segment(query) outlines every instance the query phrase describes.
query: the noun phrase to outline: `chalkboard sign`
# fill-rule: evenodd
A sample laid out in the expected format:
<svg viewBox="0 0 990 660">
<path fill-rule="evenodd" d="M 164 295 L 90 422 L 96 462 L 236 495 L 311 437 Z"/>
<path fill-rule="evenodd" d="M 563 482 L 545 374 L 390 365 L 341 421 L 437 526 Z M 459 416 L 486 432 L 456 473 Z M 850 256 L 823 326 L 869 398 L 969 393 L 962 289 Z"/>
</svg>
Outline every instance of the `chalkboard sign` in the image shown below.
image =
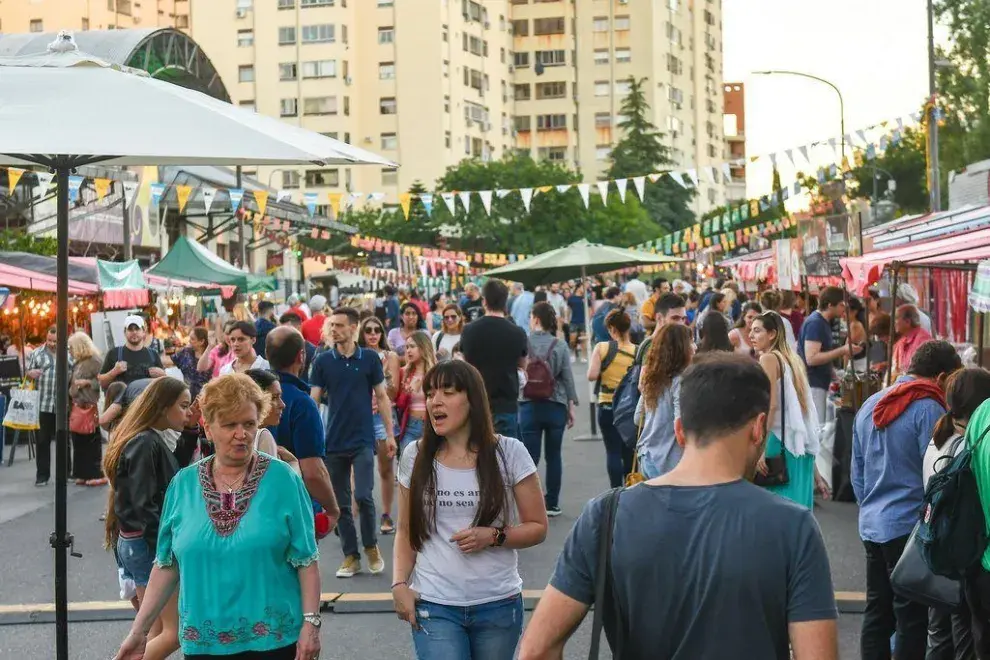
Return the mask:
<svg viewBox="0 0 990 660">
<path fill-rule="evenodd" d="M 0 389 L 8 389 L 21 383 L 22 377 L 20 359 L 18 356 L 5 356 L 0 356 Z"/>
<path fill-rule="evenodd" d="M 370 252 L 367 257 L 367 263 L 369 267 L 379 269 L 396 269 L 396 264 L 395 255 L 378 252 Z"/>
</svg>

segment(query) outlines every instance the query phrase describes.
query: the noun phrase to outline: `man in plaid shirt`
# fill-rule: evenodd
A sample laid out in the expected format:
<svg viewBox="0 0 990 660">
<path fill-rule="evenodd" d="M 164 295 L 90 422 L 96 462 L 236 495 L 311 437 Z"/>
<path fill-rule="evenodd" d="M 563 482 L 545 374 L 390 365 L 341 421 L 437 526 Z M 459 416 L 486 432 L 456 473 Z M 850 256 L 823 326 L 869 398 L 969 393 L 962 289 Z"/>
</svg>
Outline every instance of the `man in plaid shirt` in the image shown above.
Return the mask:
<svg viewBox="0 0 990 660">
<path fill-rule="evenodd" d="M 51 443 L 55 435 L 56 383 L 56 328 L 53 324 L 48 331 L 45 344 L 32 352 L 28 359 L 26 376 L 33 381 L 40 394 L 39 413 L 39 429 L 36 435 L 36 487 L 42 487 L 49 484 L 51 472 Z"/>
</svg>

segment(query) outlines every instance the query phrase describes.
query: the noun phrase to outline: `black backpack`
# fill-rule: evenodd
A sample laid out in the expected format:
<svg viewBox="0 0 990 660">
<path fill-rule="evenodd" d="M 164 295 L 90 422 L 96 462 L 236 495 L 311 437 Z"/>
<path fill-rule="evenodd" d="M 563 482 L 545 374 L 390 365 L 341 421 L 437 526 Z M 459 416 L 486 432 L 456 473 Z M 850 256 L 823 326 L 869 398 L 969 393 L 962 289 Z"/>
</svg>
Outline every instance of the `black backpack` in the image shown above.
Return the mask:
<svg viewBox="0 0 990 660">
<path fill-rule="evenodd" d="M 964 446 L 958 454 L 951 456 L 958 444 L 953 444 L 947 466 L 932 475 L 927 486 L 921 511 L 921 519 L 917 528 L 917 538 L 923 559 L 934 574 L 953 579 L 961 579 L 966 576 L 970 569 L 980 562 L 988 543 L 985 518 L 975 475 L 972 468 L 973 453 L 977 450 L 990 428 L 982 434 L 972 448 Z M 956 442 L 966 442 L 963 437 Z"/>
</svg>

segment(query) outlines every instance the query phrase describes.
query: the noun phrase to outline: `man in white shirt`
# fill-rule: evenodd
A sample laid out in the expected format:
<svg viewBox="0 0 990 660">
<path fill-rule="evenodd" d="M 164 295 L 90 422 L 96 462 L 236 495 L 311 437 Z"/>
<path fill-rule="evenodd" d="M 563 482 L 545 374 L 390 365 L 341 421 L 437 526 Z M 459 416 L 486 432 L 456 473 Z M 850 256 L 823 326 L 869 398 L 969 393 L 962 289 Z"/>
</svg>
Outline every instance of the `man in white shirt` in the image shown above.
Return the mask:
<svg viewBox="0 0 990 660">
<path fill-rule="evenodd" d="M 228 341 L 235 359 L 221 368 L 219 373 L 221 376 L 236 373 L 243 373 L 251 369 L 271 369 L 268 361 L 256 353 L 254 347 L 257 332 L 253 323 L 246 321 L 241 321 L 234 324 L 228 335 Z"/>
<path fill-rule="evenodd" d="M 647 286 L 643 281 L 639 279 L 638 274 L 634 273 L 624 286 L 624 292 L 631 292 L 635 297 L 637 302 L 637 306 L 641 307 L 649 295 L 650 295 Z"/>
</svg>

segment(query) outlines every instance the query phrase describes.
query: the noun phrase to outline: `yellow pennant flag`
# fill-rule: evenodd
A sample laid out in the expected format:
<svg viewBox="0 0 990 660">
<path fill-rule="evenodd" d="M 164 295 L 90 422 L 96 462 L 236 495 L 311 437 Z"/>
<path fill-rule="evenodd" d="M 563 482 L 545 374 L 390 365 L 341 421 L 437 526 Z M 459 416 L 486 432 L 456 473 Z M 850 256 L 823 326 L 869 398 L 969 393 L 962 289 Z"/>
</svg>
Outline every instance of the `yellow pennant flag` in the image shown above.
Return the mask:
<svg viewBox="0 0 990 660">
<path fill-rule="evenodd" d="M 750 200 L 750 217 L 753 218 L 757 217 L 760 213 L 758 202 L 755 200 Z"/>
<path fill-rule="evenodd" d="M 334 219 L 338 218 L 340 209 L 341 201 L 344 193 L 338 193 L 332 192 L 328 193 L 328 197 L 329 203 L 332 209 Z"/>
<path fill-rule="evenodd" d="M 411 203 L 411 195 L 408 193 L 402 193 L 398 196 L 399 198 L 399 202 L 404 214 L 406 220 L 409 220 L 409 215 Z"/>
<path fill-rule="evenodd" d="M 178 206 L 180 213 L 183 212 L 186 205 L 190 197 L 192 190 L 191 186 L 183 185 L 176 185 L 175 188 L 178 202 Z"/>
<path fill-rule="evenodd" d="M 12 193 L 17 188 L 18 183 L 25 171 L 24 169 L 9 167 L 8 172 L 9 181 L 8 190 Z"/>
<path fill-rule="evenodd" d="M 553 186 L 542 186 L 537 188 L 537 190 L 541 193 L 546 193 L 550 192 L 553 188 Z"/>
<path fill-rule="evenodd" d="M 258 212 L 263 215 L 266 209 L 268 199 L 269 195 L 268 191 L 260 190 L 255 190 L 253 192 L 256 203 L 258 207 Z"/>
<path fill-rule="evenodd" d="M 109 192 L 111 185 L 111 180 L 104 178 L 94 178 L 94 185 L 98 200 L 103 199 Z"/>
</svg>

